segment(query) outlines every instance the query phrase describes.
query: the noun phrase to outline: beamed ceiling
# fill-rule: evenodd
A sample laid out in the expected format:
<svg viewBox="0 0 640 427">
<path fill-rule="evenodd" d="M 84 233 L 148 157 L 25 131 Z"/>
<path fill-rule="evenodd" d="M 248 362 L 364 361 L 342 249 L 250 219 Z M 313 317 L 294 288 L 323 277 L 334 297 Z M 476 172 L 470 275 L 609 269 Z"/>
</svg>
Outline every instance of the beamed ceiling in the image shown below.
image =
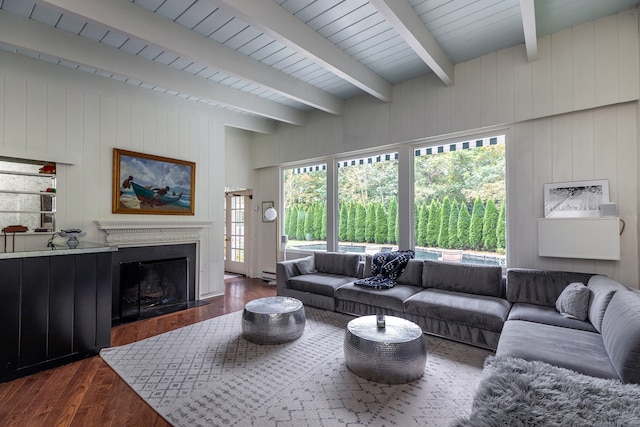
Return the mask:
<svg viewBox="0 0 640 427">
<path fill-rule="evenodd" d="M 454 65 L 496 51 L 524 43 L 529 61 L 537 59 L 536 38 L 637 6 L 640 0 L 135 0 L 0 0 L 0 48 L 12 52 L 133 85 L 267 120 L 297 125 L 303 124 L 305 113 L 314 109 L 341 116 L 346 99 L 365 94 L 383 102 L 391 101 L 392 85 L 433 72 L 445 86 L 454 84 Z"/>
</svg>

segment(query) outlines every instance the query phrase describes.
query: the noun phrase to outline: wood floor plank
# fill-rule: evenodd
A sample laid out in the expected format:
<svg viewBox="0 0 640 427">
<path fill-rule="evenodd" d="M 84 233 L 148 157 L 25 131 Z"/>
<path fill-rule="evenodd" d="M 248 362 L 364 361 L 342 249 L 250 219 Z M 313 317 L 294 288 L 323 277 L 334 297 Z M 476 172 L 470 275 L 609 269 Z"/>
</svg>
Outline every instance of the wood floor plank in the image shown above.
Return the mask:
<svg viewBox="0 0 640 427">
<path fill-rule="evenodd" d="M 9 382 L 0 384 L 0 426 L 40 427 L 59 426 L 101 426 L 169 427 L 170 425 L 135 393 L 99 356 L 86 359 Z M 205 300 L 208 304 L 150 319 L 114 327 L 111 332 L 112 346 L 123 345 L 231 312 L 241 310 L 248 301 L 277 294 L 275 288 L 262 280 L 239 277 L 225 281 L 225 295 Z"/>
</svg>

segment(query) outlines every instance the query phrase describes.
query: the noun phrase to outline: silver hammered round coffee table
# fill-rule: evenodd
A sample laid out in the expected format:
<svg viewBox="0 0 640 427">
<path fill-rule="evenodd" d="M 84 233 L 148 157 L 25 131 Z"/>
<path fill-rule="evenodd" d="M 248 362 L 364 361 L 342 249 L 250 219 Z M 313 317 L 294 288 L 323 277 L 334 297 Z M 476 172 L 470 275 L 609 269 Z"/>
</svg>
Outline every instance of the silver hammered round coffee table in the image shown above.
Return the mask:
<svg viewBox="0 0 640 427">
<path fill-rule="evenodd" d="M 259 344 L 277 344 L 289 342 L 298 339 L 303 333 L 306 321 L 306 316 L 302 302 L 294 298 L 278 296 L 257 299 L 249 302 L 245 305 L 242 318 L 242 327 L 243 337 L 251 342 Z"/>
<path fill-rule="evenodd" d="M 364 316 L 354 319 L 348 323 L 344 341 L 344 351 L 347 367 L 355 374 L 368 380 L 381 383 L 394 384 L 406 383 L 419 379 L 424 373 L 427 356 L 427 350 L 423 332 L 419 326 L 405 319 L 392 316 L 385 316 L 385 328 L 378 328 L 376 321 L 376 316 Z"/>
</svg>

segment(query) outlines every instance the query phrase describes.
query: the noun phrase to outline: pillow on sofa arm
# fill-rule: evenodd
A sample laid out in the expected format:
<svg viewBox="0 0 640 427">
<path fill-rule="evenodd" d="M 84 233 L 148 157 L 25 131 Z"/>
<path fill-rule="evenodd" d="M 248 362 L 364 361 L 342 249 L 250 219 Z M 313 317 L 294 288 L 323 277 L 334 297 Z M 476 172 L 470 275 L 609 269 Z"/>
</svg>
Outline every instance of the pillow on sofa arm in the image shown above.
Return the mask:
<svg viewBox="0 0 640 427">
<path fill-rule="evenodd" d="M 556 308 L 561 315 L 568 318 L 577 319 L 582 321 L 586 320 L 589 308 L 590 294 L 590 290 L 583 283 L 577 282 L 573 282 L 568 285 L 561 293 L 556 302 Z"/>
<path fill-rule="evenodd" d="M 309 274 L 317 272 L 315 268 L 314 256 L 313 255 L 296 260 L 295 265 L 299 275 Z"/>
</svg>

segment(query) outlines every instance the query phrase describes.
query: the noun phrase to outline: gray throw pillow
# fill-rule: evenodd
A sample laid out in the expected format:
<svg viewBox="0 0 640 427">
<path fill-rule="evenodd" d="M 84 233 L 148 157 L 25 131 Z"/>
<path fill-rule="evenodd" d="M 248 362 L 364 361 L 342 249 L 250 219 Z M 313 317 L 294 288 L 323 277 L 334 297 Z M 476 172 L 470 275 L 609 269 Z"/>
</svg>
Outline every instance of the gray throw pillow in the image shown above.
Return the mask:
<svg viewBox="0 0 640 427">
<path fill-rule="evenodd" d="M 586 320 L 589 308 L 590 290 L 583 283 L 575 282 L 569 284 L 562 292 L 556 301 L 556 308 L 562 316 L 573 319 L 577 319 L 582 321 Z"/>
<path fill-rule="evenodd" d="M 316 271 L 315 267 L 314 256 L 313 255 L 307 257 L 296 260 L 296 266 L 298 270 L 299 275 L 315 273 Z"/>
</svg>

